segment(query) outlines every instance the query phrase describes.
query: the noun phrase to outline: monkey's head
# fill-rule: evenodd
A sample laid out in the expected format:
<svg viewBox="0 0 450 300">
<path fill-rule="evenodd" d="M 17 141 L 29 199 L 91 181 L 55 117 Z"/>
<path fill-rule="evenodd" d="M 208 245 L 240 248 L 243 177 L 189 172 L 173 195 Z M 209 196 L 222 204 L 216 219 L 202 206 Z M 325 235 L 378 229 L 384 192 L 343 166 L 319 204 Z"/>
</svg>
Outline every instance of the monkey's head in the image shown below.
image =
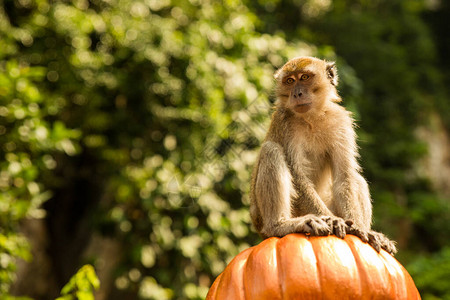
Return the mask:
<svg viewBox="0 0 450 300">
<path fill-rule="evenodd" d="M 276 95 L 277 93 L 277 105 L 287 108 L 298 114 L 313 113 L 321 110 L 327 101 L 339 102 L 340 98 L 337 93 L 336 89 L 338 76 L 334 62 L 328 62 L 312 57 L 299 57 L 290 60 L 285 65 L 275 72 L 274 77 L 277 82 Z"/>
</svg>

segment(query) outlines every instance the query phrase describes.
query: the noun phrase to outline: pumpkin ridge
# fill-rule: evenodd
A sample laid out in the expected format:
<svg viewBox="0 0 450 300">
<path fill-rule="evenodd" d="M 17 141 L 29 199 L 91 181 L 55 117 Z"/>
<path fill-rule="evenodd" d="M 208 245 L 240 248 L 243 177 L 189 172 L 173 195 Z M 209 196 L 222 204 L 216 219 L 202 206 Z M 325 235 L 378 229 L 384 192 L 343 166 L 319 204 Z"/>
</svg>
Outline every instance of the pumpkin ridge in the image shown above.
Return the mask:
<svg viewBox="0 0 450 300">
<path fill-rule="evenodd" d="M 308 242 L 305 234 L 295 233 L 293 234 L 289 234 L 279 240 L 278 245 L 279 257 L 279 265 L 283 267 L 282 272 L 279 273 L 279 278 L 282 282 L 284 287 L 283 294 L 283 298 L 287 300 L 296 299 L 318 299 L 317 292 L 320 286 L 317 272 L 316 263 L 311 243 Z"/>
<path fill-rule="evenodd" d="M 241 284 L 243 288 L 243 292 L 244 298 L 245 300 L 247 292 L 246 289 L 245 281 L 247 270 L 248 257 L 251 255 L 249 254 L 246 258 L 244 264 L 242 268 L 242 272 L 243 276 L 241 278 Z M 252 249 L 251 251 L 253 251 Z"/>
<path fill-rule="evenodd" d="M 387 266 L 386 265 L 386 261 L 383 256 L 382 259 L 384 263 L 384 266 L 386 270 L 386 273 L 389 278 L 390 286 L 390 293 L 391 299 L 396 299 L 396 295 L 397 291 L 395 290 L 397 290 L 394 285 L 394 281 L 390 272 Z M 383 251 L 382 249 L 381 251 Z"/>
<path fill-rule="evenodd" d="M 405 282 L 407 289 L 408 299 L 420 299 L 420 295 L 418 290 L 415 286 L 414 282 L 411 276 L 403 266 L 402 265 L 402 270 L 405 277 L 403 278 L 407 278 L 407 282 Z"/>
<path fill-rule="evenodd" d="M 245 277 L 245 282 L 247 285 L 245 299 L 279 299 L 280 295 L 277 290 L 279 286 L 276 276 L 278 271 L 276 270 L 275 259 L 276 254 L 274 248 L 277 238 L 272 237 L 265 240 L 257 246 L 254 249 L 249 256 L 248 262 L 246 269 L 248 272 Z M 261 288 L 263 285 L 266 289 L 266 293 L 261 293 Z"/>
<path fill-rule="evenodd" d="M 360 264 L 361 261 L 359 255 L 352 250 L 354 250 L 350 245 L 348 241 L 348 237 L 346 240 L 345 238 L 341 240 L 343 240 L 348 248 L 349 248 L 353 258 L 353 260 L 356 266 L 355 270 L 356 274 L 356 278 L 360 279 L 361 278 L 361 274 L 364 274 L 365 278 L 366 279 L 367 279 L 367 275 L 362 268 Z M 357 280 L 359 283 L 360 298 L 357 299 L 364 299 L 364 295 L 363 282 L 362 280 Z"/>
<path fill-rule="evenodd" d="M 247 270 L 248 265 L 248 261 L 250 256 L 254 250 L 256 246 L 249 248 L 248 255 L 246 255 L 244 265 L 243 263 L 242 270 L 242 278 L 241 282 L 243 289 L 243 299 L 246 299 L 246 296 L 248 292 L 246 288 L 245 281 Z"/>
<path fill-rule="evenodd" d="M 397 295 L 400 294 L 404 295 L 405 293 L 408 294 L 408 289 L 405 281 L 406 277 L 402 269 L 397 266 L 393 264 L 391 264 L 389 260 L 393 260 L 392 259 L 396 261 L 395 258 L 383 250 L 381 250 L 381 258 L 384 262 L 384 264 L 391 279 L 390 282 L 391 282 L 392 292 L 394 294 L 392 299 L 398 299 Z M 400 282 L 402 286 L 398 286 L 398 285 L 394 286 L 394 283 L 399 281 L 398 279 L 394 281 L 393 279 L 392 281 L 392 276 L 391 272 L 388 268 L 388 266 L 391 266 L 396 271 L 404 278 Z"/>
<path fill-rule="evenodd" d="M 216 297 L 218 287 L 222 277 L 222 273 L 220 274 L 219 274 L 217 278 L 214 280 L 213 284 L 210 289 L 206 297 L 206 300 L 214 300 Z"/>
<path fill-rule="evenodd" d="M 354 283 L 358 279 L 358 272 L 356 262 L 350 249 L 345 241 L 333 235 L 323 237 L 310 237 L 311 243 L 313 244 L 314 254 L 317 258 L 317 271 L 320 277 L 321 291 L 323 291 L 322 298 L 331 300 L 344 298 L 347 299 L 360 299 L 362 295 L 362 291 L 360 290 L 360 286 L 356 287 Z M 347 292 L 351 289 L 351 293 Z"/>
<path fill-rule="evenodd" d="M 282 268 L 283 268 L 282 264 L 279 264 L 280 261 L 279 256 L 280 254 L 278 250 L 279 243 L 281 239 L 282 238 L 277 238 L 275 244 L 274 243 L 275 257 L 275 263 L 277 271 L 278 278 L 278 282 L 280 293 L 280 299 L 284 300 L 283 283 L 281 279 Z"/>
<path fill-rule="evenodd" d="M 354 243 L 351 239 L 351 238 L 346 236 L 345 241 L 349 247 L 355 260 L 355 261 L 357 268 L 357 273 L 359 278 L 363 277 L 363 280 L 359 280 L 361 294 L 364 300 L 364 295 L 365 285 L 369 280 L 367 272 L 362 266 L 362 260 L 359 253 L 356 249 Z"/>
<path fill-rule="evenodd" d="M 244 282 L 246 266 L 247 266 L 248 258 L 250 255 L 254 248 L 255 247 L 251 247 L 247 252 L 243 252 L 246 254 L 242 256 L 241 261 L 244 261 L 242 262 L 241 273 L 241 278 L 237 284 L 240 284 L 240 289 L 239 287 L 241 299 L 245 299 L 245 286 Z M 250 250 L 251 248 L 252 250 Z"/>
<path fill-rule="evenodd" d="M 321 292 L 323 285 L 322 279 L 323 280 L 319 264 L 319 258 L 318 260 L 316 249 L 317 251 L 317 247 L 316 245 L 315 247 L 315 243 L 311 242 L 310 237 L 310 236 L 305 234 L 306 239 L 311 245 L 315 259 L 317 272 L 319 280 L 318 279 L 319 285 L 319 289 Z M 319 245 L 318 245 L 319 248 L 321 246 Z M 323 296 L 322 294 L 322 298 L 323 300 Z"/>
<path fill-rule="evenodd" d="M 212 299 L 217 299 L 219 294 L 219 299 L 223 293 L 227 294 L 231 293 L 238 298 L 232 298 L 234 299 L 245 299 L 243 285 L 240 285 L 240 277 L 242 278 L 242 274 L 243 261 L 246 260 L 249 255 L 252 251 L 252 247 L 242 252 L 232 259 L 232 260 L 229 264 L 216 280 L 218 281 L 217 288 Z"/>
</svg>

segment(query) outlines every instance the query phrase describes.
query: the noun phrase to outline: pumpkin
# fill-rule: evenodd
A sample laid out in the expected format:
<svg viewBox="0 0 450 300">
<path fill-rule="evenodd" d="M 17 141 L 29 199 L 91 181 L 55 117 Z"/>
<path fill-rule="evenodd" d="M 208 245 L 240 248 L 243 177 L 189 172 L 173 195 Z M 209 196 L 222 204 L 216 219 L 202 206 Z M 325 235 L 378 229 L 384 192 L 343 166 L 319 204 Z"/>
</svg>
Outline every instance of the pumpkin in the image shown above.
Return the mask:
<svg viewBox="0 0 450 300">
<path fill-rule="evenodd" d="M 272 300 L 279 299 L 337 299 L 341 300 L 352 299 L 421 299 L 418 291 L 411 277 L 402 265 L 393 257 L 382 249 L 378 254 L 369 244 L 362 242 L 357 236 L 347 235 L 344 240 L 334 236 L 312 237 L 302 234 L 290 234 L 282 238 L 273 237 L 265 240 L 258 245 L 245 250 L 236 256 L 216 279 L 208 292 L 206 300 L 219 299 L 230 299 L 234 300 L 245 299 L 259 300 L 268 299 Z"/>
</svg>

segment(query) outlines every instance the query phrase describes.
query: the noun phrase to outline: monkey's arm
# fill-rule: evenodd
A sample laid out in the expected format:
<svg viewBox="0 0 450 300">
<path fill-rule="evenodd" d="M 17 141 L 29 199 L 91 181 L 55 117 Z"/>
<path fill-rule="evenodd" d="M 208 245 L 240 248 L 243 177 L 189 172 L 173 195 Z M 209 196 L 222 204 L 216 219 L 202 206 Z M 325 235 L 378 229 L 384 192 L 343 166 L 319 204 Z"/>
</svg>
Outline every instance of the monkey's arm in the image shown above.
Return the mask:
<svg viewBox="0 0 450 300">
<path fill-rule="evenodd" d="M 275 142 L 267 141 L 262 146 L 255 176 L 252 186 L 252 218 L 256 224 L 262 223 L 258 229 L 263 237 L 278 236 L 283 236 L 290 233 L 298 232 L 309 233 L 315 235 L 327 235 L 332 233 L 330 224 L 318 216 L 310 215 L 299 217 L 292 217 L 291 208 L 291 197 L 295 196 L 295 191 L 292 185 L 292 178 L 281 146 Z"/>
<path fill-rule="evenodd" d="M 347 233 L 355 235 L 371 245 L 378 251 L 382 248 L 392 254 L 397 252 L 394 242 L 388 239 L 385 235 L 371 230 L 372 208 L 369 189 L 367 183 L 360 173 L 360 168 L 357 162 L 356 144 L 354 138 L 354 132 L 352 131 L 341 134 L 342 139 L 333 147 L 330 153 L 332 164 L 333 186 L 333 193 L 332 210 L 338 216 L 346 220 L 352 221 L 353 225 L 347 227 Z"/>
<path fill-rule="evenodd" d="M 315 189 L 313 184 L 303 171 L 301 165 L 297 162 L 298 163 L 293 163 L 292 172 L 294 178 L 293 183 L 296 193 L 294 200 L 294 206 L 293 208 L 295 215 L 300 215 L 313 214 L 321 216 L 334 216 L 334 215 L 322 200 L 319 195 Z"/>
<path fill-rule="evenodd" d="M 346 220 L 351 220 L 358 227 L 364 230 L 369 230 L 371 225 L 372 211 L 371 200 L 368 186 L 366 181 L 360 174 L 360 168 L 356 158 L 358 154 L 355 138 L 355 133 L 350 124 L 337 130 L 337 139 L 330 151 L 331 165 L 332 169 L 333 185 L 332 189 L 333 197 L 331 208 L 336 215 Z"/>
<path fill-rule="evenodd" d="M 293 185 L 296 192 L 293 198 L 293 203 L 292 208 L 294 216 L 301 216 L 309 214 L 313 214 L 319 216 L 328 223 L 331 228 L 333 234 L 341 238 L 344 238 L 346 234 L 347 226 L 344 219 L 338 217 L 328 208 L 315 189 L 314 185 L 304 172 L 305 158 L 300 154 L 295 157 L 295 161 L 289 161 L 290 170 L 293 177 Z"/>
</svg>

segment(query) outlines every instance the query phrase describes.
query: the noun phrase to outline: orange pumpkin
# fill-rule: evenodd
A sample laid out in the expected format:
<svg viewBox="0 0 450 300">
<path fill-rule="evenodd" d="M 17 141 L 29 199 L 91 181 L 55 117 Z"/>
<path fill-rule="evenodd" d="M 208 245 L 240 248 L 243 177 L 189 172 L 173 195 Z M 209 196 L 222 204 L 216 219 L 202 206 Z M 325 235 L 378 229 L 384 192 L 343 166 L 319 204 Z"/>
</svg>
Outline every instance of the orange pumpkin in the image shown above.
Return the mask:
<svg viewBox="0 0 450 300">
<path fill-rule="evenodd" d="M 421 299 L 418 291 L 411 277 L 402 265 L 393 257 L 383 250 L 379 254 L 369 245 L 353 235 L 347 235 L 344 240 L 334 236 L 320 237 L 310 237 L 303 234 L 290 234 L 282 238 L 273 237 L 265 240 L 258 245 L 245 250 L 235 257 L 221 274 L 217 278 L 211 287 L 206 299 L 230 299 L 234 300 L 245 299 L 259 300 L 268 299 L 272 300 L 279 299 L 328 299 L 332 300 L 361 299 Z"/>
</svg>

